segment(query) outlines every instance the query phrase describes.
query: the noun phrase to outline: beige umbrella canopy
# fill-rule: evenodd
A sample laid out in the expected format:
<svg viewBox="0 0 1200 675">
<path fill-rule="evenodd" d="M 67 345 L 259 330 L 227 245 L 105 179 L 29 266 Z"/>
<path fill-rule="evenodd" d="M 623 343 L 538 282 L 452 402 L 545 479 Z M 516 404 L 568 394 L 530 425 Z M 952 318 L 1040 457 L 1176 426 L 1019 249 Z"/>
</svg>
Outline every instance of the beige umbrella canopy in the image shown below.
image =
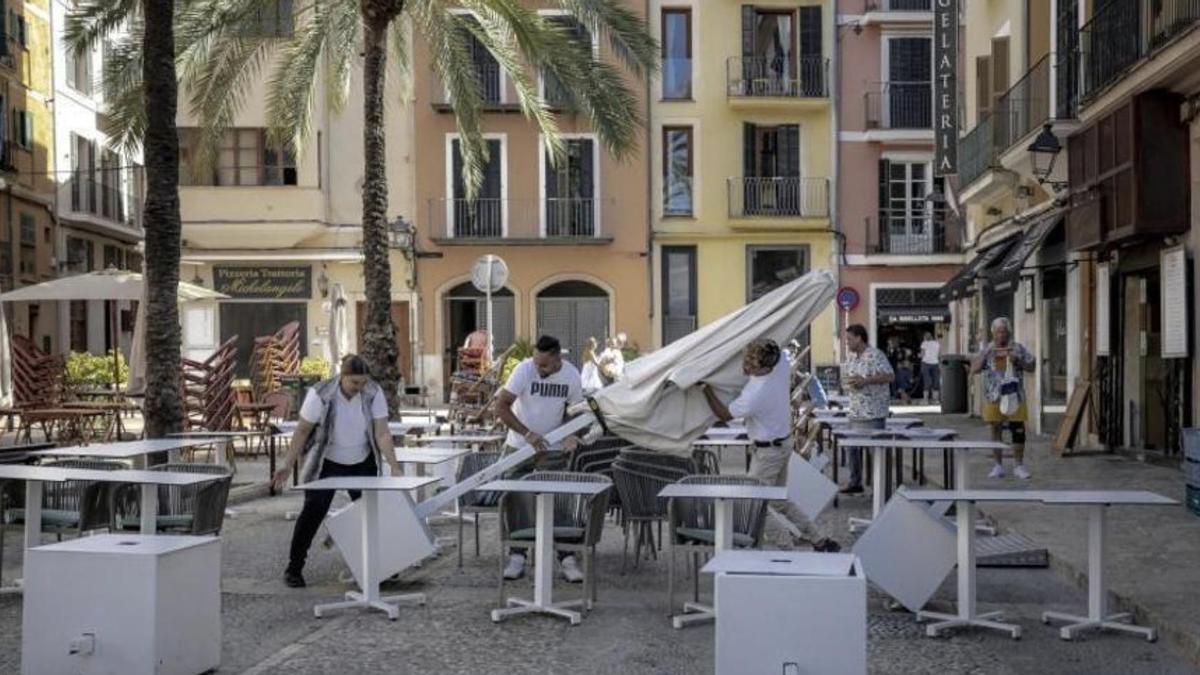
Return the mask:
<svg viewBox="0 0 1200 675">
<path fill-rule="evenodd" d="M 93 300 L 119 300 L 138 301 L 139 305 L 130 357 L 130 392 L 138 392 L 144 385 L 145 361 L 144 349 L 145 289 L 144 276 L 139 273 L 110 268 L 105 270 L 65 277 L 17 289 L 0 295 L 0 302 L 82 301 Z M 213 300 L 229 297 L 218 292 L 194 284 L 179 282 L 177 294 L 180 301 Z M 0 370 L 6 361 L 11 359 L 10 351 L 5 344 L 0 355 Z"/>
<path fill-rule="evenodd" d="M 330 292 L 331 310 L 328 340 L 329 340 L 330 363 L 334 373 L 337 373 L 342 359 L 351 352 L 348 310 L 348 300 L 341 284 L 334 284 Z"/>
</svg>

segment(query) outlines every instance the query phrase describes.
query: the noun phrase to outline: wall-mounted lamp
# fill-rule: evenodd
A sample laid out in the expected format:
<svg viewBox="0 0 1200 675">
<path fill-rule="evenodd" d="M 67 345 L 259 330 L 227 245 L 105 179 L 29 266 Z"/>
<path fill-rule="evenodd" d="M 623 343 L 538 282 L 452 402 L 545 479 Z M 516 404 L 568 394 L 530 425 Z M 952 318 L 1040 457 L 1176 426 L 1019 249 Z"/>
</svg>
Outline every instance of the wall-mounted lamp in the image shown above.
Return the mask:
<svg viewBox="0 0 1200 675">
<path fill-rule="evenodd" d="M 1033 167 L 1033 174 L 1040 184 L 1048 185 L 1056 191 L 1062 190 L 1067 186 L 1066 182 L 1050 180 L 1054 168 L 1055 162 L 1062 149 L 1061 143 L 1053 132 L 1051 123 L 1045 123 L 1042 130 L 1027 149 L 1031 154 L 1031 160 Z"/>
</svg>

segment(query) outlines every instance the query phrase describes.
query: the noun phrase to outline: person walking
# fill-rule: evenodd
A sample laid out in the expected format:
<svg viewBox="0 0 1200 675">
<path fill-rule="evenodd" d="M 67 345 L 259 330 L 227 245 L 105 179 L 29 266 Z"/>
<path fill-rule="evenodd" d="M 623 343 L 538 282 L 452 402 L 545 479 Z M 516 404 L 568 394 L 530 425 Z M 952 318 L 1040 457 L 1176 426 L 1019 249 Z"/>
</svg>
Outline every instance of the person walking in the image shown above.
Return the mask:
<svg viewBox="0 0 1200 675">
<path fill-rule="evenodd" d="M 370 379 L 367 364 L 360 356 L 350 354 L 341 361 L 339 376 L 319 383 L 309 389 L 299 413 L 299 420 L 287 455 L 271 480 L 277 489 L 284 486 L 298 460 L 303 456 L 300 474 L 301 484 L 323 478 L 350 476 L 377 476 L 384 461 L 389 465 L 392 475 L 400 475 L 389 427 L 386 397 L 377 383 Z M 284 576 L 285 585 L 294 588 L 304 587 L 306 583 L 302 574 L 308 550 L 322 521 L 329 511 L 334 495 L 332 490 L 305 491 L 303 506 L 294 526 L 288 564 Z M 349 491 L 350 500 L 358 500 L 361 492 Z"/>
<path fill-rule="evenodd" d="M 580 357 L 582 387 L 584 394 L 588 395 L 604 387 L 604 382 L 600 375 L 597 354 L 598 343 L 595 337 L 588 337 Z"/>
<path fill-rule="evenodd" d="M 984 398 L 983 420 L 990 426 L 993 440 L 1002 441 L 1003 431 L 1007 428 L 1010 434 L 1010 441 L 1015 463 L 1014 475 L 1021 480 L 1028 480 L 1031 474 L 1024 465 L 1027 411 L 1024 387 L 1024 374 L 1034 372 L 1037 359 L 1022 345 L 1012 340 L 1012 326 L 1008 317 L 998 317 L 991 324 L 991 341 L 972 362 L 971 374 L 983 374 Z M 1004 477 L 1003 452 L 997 450 L 994 454 L 995 464 L 988 477 L 996 479 Z"/>
<path fill-rule="evenodd" d="M 852 324 L 845 329 L 845 340 L 849 355 L 842 367 L 843 382 L 849 393 L 849 427 L 853 429 L 884 429 L 889 412 L 890 388 L 895 379 L 895 374 L 887 356 L 880 349 L 870 346 L 866 328 L 859 324 Z M 859 494 L 863 492 L 862 481 L 862 448 L 848 450 L 850 469 L 849 484 L 841 490 L 841 494 Z M 882 485 L 873 489 L 883 489 Z"/>
<path fill-rule="evenodd" d="M 926 403 L 938 402 L 940 393 L 940 374 L 939 370 L 941 345 L 931 332 L 926 332 L 923 341 L 920 346 L 920 370 L 923 393 Z"/>
<path fill-rule="evenodd" d="M 497 415 L 508 429 L 505 454 L 515 451 L 527 443 L 540 453 L 512 471 L 515 478 L 536 471 L 562 467 L 562 453 L 548 454 L 551 449 L 574 450 L 577 444 L 576 437 L 569 437 L 560 444 L 550 444 L 543 436 L 561 425 L 569 418 L 567 407 L 584 400 L 580 372 L 570 363 L 562 359 L 560 340 L 550 336 L 542 336 L 537 340 L 534 356 L 523 361 L 515 368 L 497 395 L 495 407 Z M 524 576 L 526 563 L 526 548 L 514 548 L 509 551 L 509 559 L 503 571 L 504 579 L 514 580 Z M 580 583 L 585 579 L 574 555 L 562 554 L 559 562 L 561 574 L 569 583 Z M 531 501 L 519 519 L 532 527 L 537 517 Z M 556 537 L 556 542 L 577 543 L 581 538 Z"/>
<path fill-rule="evenodd" d="M 606 348 L 600 355 L 598 359 L 598 367 L 605 380 L 609 384 L 619 381 L 623 377 L 625 366 L 625 360 L 623 351 L 627 338 L 624 333 L 618 333 L 617 335 L 609 338 L 606 343 Z"/>
<path fill-rule="evenodd" d="M 761 339 L 750 343 L 744 352 L 743 369 L 749 380 L 736 399 L 727 406 L 719 398 L 711 385 L 704 383 L 699 384 L 712 413 L 723 423 L 736 418 L 744 418 L 748 435 L 755 447 L 749 474 L 767 486 L 782 486 L 786 484 L 788 465 L 793 445 L 791 435 L 791 377 L 792 363 L 773 340 Z M 822 552 L 837 552 L 841 547 L 832 540 L 821 535 L 813 524 L 793 505 L 786 503 L 785 516 L 794 523 L 804 539 L 811 543 L 814 550 Z"/>
</svg>

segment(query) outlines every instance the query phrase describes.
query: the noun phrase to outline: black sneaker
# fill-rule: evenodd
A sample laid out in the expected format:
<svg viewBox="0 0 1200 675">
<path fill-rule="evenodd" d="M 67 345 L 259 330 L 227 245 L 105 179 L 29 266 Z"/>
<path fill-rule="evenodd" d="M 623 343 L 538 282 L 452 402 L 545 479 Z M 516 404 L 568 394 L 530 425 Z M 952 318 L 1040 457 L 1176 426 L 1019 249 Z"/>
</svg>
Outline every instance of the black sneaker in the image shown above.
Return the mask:
<svg viewBox="0 0 1200 675">
<path fill-rule="evenodd" d="M 836 553 L 841 551 L 841 546 L 834 540 L 826 538 L 814 544 L 813 549 L 815 552 L 830 553 Z"/>
<path fill-rule="evenodd" d="M 307 586 L 304 578 L 300 572 L 285 571 L 284 580 L 286 586 L 290 588 L 303 588 Z"/>
<path fill-rule="evenodd" d="M 852 485 L 844 488 L 839 491 L 841 495 L 842 494 L 850 495 L 855 494 L 860 494 L 864 492 L 864 488 L 860 485 Z"/>
</svg>

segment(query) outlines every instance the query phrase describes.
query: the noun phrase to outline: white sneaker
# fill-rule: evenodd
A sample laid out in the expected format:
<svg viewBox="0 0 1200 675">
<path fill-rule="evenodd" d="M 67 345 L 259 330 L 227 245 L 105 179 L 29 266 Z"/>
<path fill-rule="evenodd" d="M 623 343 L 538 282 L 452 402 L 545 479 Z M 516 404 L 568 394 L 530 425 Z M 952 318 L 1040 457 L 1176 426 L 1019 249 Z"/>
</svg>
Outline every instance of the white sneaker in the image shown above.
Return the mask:
<svg viewBox="0 0 1200 675">
<path fill-rule="evenodd" d="M 1005 474 L 1004 469 L 1002 464 L 996 463 L 988 476 L 989 479 L 998 479 L 1003 478 Z"/>
<path fill-rule="evenodd" d="M 516 580 L 522 578 L 525 573 L 525 566 L 526 560 L 524 555 L 518 554 L 510 554 L 508 563 L 505 567 L 503 573 L 504 580 Z"/>
<path fill-rule="evenodd" d="M 1014 470 L 1014 474 L 1018 479 L 1022 480 L 1026 480 L 1030 479 L 1031 475 L 1029 471 L 1025 468 L 1023 464 L 1018 464 Z"/>
<path fill-rule="evenodd" d="M 580 583 L 584 581 L 584 576 L 577 563 L 575 556 L 569 555 L 563 558 L 560 563 L 560 567 L 563 578 L 570 583 Z"/>
</svg>

